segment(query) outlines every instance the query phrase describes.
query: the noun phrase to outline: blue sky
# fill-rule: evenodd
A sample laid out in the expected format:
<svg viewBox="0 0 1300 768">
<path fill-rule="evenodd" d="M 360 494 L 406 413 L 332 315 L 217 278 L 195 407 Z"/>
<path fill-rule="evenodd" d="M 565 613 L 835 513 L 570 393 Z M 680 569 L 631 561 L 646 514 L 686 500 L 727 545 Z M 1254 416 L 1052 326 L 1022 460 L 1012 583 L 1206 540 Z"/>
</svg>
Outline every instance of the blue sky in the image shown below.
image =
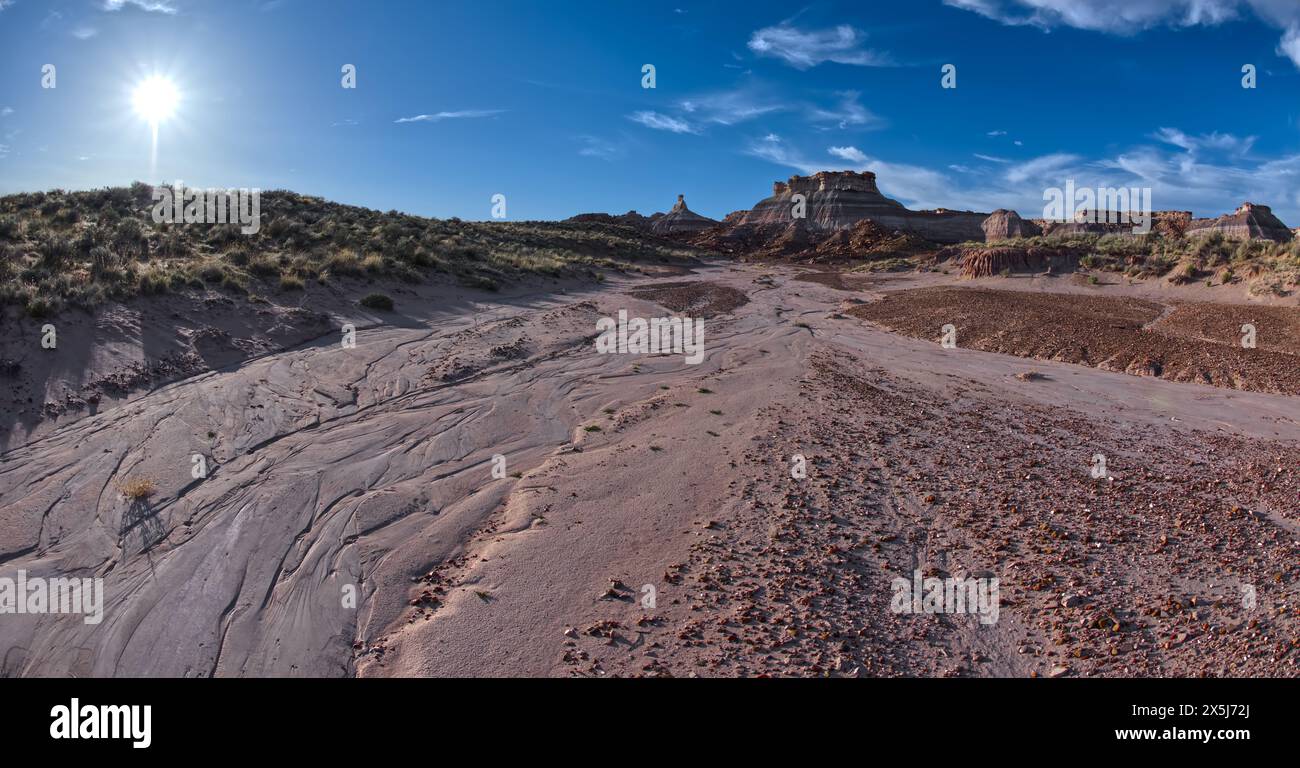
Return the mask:
<svg viewBox="0 0 1300 768">
<path fill-rule="evenodd" d="M 919 0 L 880 2 L 572 2 L 253 0 L 0 0 L 0 192 L 181 180 L 197 186 L 287 188 L 347 203 L 441 217 L 489 218 L 493 194 L 505 194 L 509 219 L 562 218 L 582 211 L 666 210 L 681 192 L 695 211 L 716 217 L 753 204 L 790 173 L 849 168 L 875 170 L 883 191 L 912 207 L 1009 208 L 1040 216 L 1045 188 L 1064 185 L 1152 187 L 1154 207 L 1217 215 L 1246 200 L 1268 204 L 1293 227 L 1300 222 L 1300 0 Z M 161 125 L 157 167 L 151 172 L 149 127 L 131 109 L 132 88 L 150 73 L 170 77 L 183 95 L 176 116 Z M 342 65 L 357 66 L 357 89 L 341 88 Z M 957 88 L 939 87 L 944 64 L 957 66 Z M 41 67 L 57 67 L 57 88 L 41 88 Z M 1257 88 L 1241 87 L 1245 63 L 1257 67 Z M 656 89 L 642 88 L 642 67 L 656 66 Z"/>
</svg>

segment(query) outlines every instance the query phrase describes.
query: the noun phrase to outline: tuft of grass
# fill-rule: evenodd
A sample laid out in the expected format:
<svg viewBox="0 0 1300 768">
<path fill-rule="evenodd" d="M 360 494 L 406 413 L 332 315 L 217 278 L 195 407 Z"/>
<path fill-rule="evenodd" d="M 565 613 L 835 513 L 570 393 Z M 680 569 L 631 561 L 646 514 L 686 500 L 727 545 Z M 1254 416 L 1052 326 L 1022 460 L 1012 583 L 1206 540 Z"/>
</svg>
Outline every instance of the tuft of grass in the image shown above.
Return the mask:
<svg viewBox="0 0 1300 768">
<path fill-rule="evenodd" d="M 394 310 L 394 303 L 390 296 L 380 293 L 369 293 L 358 302 L 365 307 L 382 311 L 390 312 Z"/>
<path fill-rule="evenodd" d="M 583 430 L 590 433 L 595 432 L 601 432 L 602 428 L 597 425 L 589 425 L 585 427 L 584 426 Z"/>
<path fill-rule="evenodd" d="M 127 480 L 120 485 L 120 489 L 125 497 L 132 500 L 138 500 L 147 498 L 157 491 L 157 485 L 153 480 L 145 478 L 133 478 Z"/>
</svg>

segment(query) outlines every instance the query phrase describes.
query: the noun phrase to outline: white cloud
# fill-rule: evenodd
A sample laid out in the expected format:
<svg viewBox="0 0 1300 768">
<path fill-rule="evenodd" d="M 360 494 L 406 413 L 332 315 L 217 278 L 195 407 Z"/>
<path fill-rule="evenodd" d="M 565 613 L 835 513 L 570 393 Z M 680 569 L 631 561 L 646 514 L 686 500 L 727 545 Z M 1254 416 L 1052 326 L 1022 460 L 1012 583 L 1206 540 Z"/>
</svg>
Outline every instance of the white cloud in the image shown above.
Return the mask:
<svg viewBox="0 0 1300 768">
<path fill-rule="evenodd" d="M 0 0 L 0 11 L 2 11 L 14 4 L 15 0 Z"/>
<path fill-rule="evenodd" d="M 832 155 L 854 163 L 861 164 L 867 162 L 868 158 L 863 152 L 854 146 L 840 147 L 833 146 L 828 148 L 828 152 Z"/>
<path fill-rule="evenodd" d="M 741 89 L 707 94 L 681 101 L 678 106 L 683 111 L 693 116 L 698 121 L 723 125 L 733 125 L 774 113 L 789 110 L 791 106 L 761 93 L 754 86 Z"/>
<path fill-rule="evenodd" d="M 867 35 L 849 25 L 840 25 L 830 29 L 810 30 L 800 29 L 787 22 L 753 31 L 747 47 L 757 55 L 775 57 L 798 69 L 808 69 L 827 62 L 861 66 L 891 66 L 893 62 L 888 55 L 861 47 Z"/>
<path fill-rule="evenodd" d="M 1119 35 L 1131 35 L 1156 26 L 1184 27 L 1197 26 L 1214 26 L 1240 17 L 1243 11 L 1249 11 L 1265 22 L 1285 31 L 1276 51 L 1300 67 L 1300 3 L 1295 0 L 944 0 L 945 5 L 973 12 L 1006 25 L 1031 25 L 1046 29 L 1062 26 Z"/>
<path fill-rule="evenodd" d="M 6 106 L 0 110 L 0 116 L 7 116 L 13 114 L 14 112 L 13 108 Z"/>
<path fill-rule="evenodd" d="M 1276 50 L 1277 54 L 1288 58 L 1300 68 L 1300 23 L 1288 27 L 1279 44 Z"/>
<path fill-rule="evenodd" d="M 628 116 L 629 119 L 651 129 L 668 131 L 679 134 L 699 134 L 699 129 L 684 120 L 653 111 L 646 110 L 636 112 Z"/>
<path fill-rule="evenodd" d="M 808 112 L 810 120 L 816 123 L 834 123 L 841 129 L 855 126 L 876 125 L 883 122 L 880 118 L 865 108 L 859 101 L 859 91 L 845 91 L 837 94 L 839 100 L 836 106 L 829 108 L 811 107 Z"/>
<path fill-rule="evenodd" d="M 1008 133 L 1003 130 L 995 130 L 987 132 L 987 136 L 994 137 L 1004 136 Z"/>
<path fill-rule="evenodd" d="M 598 137 L 587 135 L 577 137 L 582 146 L 578 151 L 579 156 L 591 157 L 611 161 L 623 155 L 625 151 L 623 147 L 619 145 Z"/>
<path fill-rule="evenodd" d="M 501 114 L 505 110 L 461 110 L 459 111 L 445 111 L 432 114 L 422 114 L 411 117 L 399 118 L 393 122 L 397 123 L 426 122 L 439 122 L 443 120 L 452 119 L 484 118 Z"/>
<path fill-rule="evenodd" d="M 1040 181 L 1047 177 L 1057 173 L 1064 167 L 1077 163 L 1081 158 L 1076 155 L 1065 153 L 1053 153 L 1030 160 L 1010 167 L 1005 174 L 1005 179 L 1015 185 L 1029 181 Z"/>
<path fill-rule="evenodd" d="M 136 7 L 147 12 L 154 12 L 173 15 L 179 11 L 169 0 L 104 0 L 102 9 L 106 11 L 117 11 L 128 5 Z"/>
<path fill-rule="evenodd" d="M 1238 154 L 1248 154 L 1256 140 L 1255 136 L 1240 138 L 1232 134 L 1214 132 L 1197 136 L 1190 136 L 1177 129 L 1161 127 L 1153 136 L 1157 140 L 1183 149 L 1192 154 L 1202 151 L 1220 151 Z"/>
<path fill-rule="evenodd" d="M 1003 164 L 1010 163 L 1009 159 L 978 153 L 974 153 L 974 157 L 985 161 Z"/>
<path fill-rule="evenodd" d="M 86 40 L 94 37 L 98 34 L 98 30 L 90 27 L 77 27 L 71 31 L 71 34 L 79 40 Z"/>
</svg>

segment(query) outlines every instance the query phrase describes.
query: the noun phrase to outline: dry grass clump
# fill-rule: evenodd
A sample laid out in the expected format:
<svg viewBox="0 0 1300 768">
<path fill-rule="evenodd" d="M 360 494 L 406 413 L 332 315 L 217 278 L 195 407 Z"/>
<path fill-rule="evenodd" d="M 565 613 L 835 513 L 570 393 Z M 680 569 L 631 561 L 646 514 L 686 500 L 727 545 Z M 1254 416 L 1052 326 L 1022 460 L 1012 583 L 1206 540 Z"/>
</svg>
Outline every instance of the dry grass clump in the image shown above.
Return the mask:
<svg viewBox="0 0 1300 768">
<path fill-rule="evenodd" d="M 119 486 L 124 496 L 129 499 L 136 500 L 147 498 L 157 491 L 157 485 L 153 480 L 145 478 L 132 478 L 125 481 Z"/>
</svg>

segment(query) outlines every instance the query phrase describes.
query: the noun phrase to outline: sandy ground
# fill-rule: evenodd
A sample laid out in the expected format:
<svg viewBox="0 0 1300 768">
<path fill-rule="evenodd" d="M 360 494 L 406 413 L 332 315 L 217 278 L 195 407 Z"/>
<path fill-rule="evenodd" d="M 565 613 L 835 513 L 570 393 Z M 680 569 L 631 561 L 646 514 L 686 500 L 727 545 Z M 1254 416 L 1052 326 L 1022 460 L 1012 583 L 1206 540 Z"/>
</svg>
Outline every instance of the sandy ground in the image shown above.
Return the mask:
<svg viewBox="0 0 1300 768">
<path fill-rule="evenodd" d="M 1028 292 L 945 286 L 889 292 L 878 300 L 849 310 L 850 314 L 913 337 L 941 339 L 944 327 L 949 325 L 957 346 L 1039 359 L 1073 362 L 1133 374 L 1257 391 L 1300 395 L 1300 309 L 1269 306 L 1248 306 L 1193 302 L 1166 303 L 1131 297 Z M 1254 328 L 1249 348 L 1242 346 L 1243 328 Z"/>
<path fill-rule="evenodd" d="M 334 335 L 177 382 L 90 415 L 66 419 L 0 456 L 0 573 L 100 575 L 108 591 L 104 622 L 90 627 L 77 616 L 4 616 L 0 628 L 4 675 L 92 675 L 1297 675 L 1300 637 L 1296 582 L 1300 572 L 1300 402 L 1295 397 L 1135 376 L 1052 360 L 1027 360 L 893 333 L 846 314 L 911 278 L 850 292 L 799 279 L 792 269 L 719 265 L 687 277 L 619 281 L 601 288 L 480 299 L 440 312 L 362 324 L 350 350 Z M 659 302 L 707 316 L 704 362 L 689 366 L 682 355 L 595 354 L 597 318 L 669 315 Z M 998 578 L 1002 595 L 996 624 L 968 615 L 895 613 L 890 584 L 919 570 L 926 576 Z M 155 494 L 129 502 L 119 487 L 138 477 L 155 481 Z M 193 455 L 205 457 L 207 477 L 192 476 Z M 1096 455 L 1106 457 L 1106 477 L 1093 478 Z M 806 476 L 792 477 L 795 454 L 805 458 Z"/>
</svg>

